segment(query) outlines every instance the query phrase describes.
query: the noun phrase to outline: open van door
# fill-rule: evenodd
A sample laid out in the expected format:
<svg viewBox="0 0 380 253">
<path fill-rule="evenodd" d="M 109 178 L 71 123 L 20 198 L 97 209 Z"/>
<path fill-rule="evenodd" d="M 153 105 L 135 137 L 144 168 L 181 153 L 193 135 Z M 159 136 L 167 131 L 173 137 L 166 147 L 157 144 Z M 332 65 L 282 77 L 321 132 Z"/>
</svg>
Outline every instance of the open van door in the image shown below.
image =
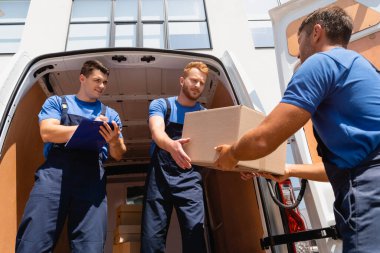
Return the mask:
<svg viewBox="0 0 380 253">
<path fill-rule="evenodd" d="M 253 186 L 255 190 L 259 206 L 260 214 L 264 233 L 263 236 L 269 236 L 284 233 L 283 225 L 281 221 L 279 209 L 277 207 L 270 198 L 268 189 L 264 178 L 258 178 L 253 181 Z M 256 91 L 251 92 L 252 96 L 249 96 L 247 90 L 246 85 L 251 83 L 244 71 L 239 65 L 238 60 L 230 52 L 226 51 L 221 59 L 233 84 L 234 92 L 239 100 L 239 103 L 248 107 L 254 108 L 256 110 L 263 112 L 263 108 L 259 99 L 255 92 Z M 285 252 L 286 246 L 280 245 L 275 247 L 271 247 L 272 252 Z"/>
<path fill-rule="evenodd" d="M 297 1 L 291 1 L 279 7 L 272 9 L 269 13 L 272 19 L 276 56 L 280 87 L 282 94 L 285 90 L 286 86 L 292 75 L 294 67 L 297 63 L 298 48 L 297 37 L 298 28 L 305 16 L 317 9 L 331 5 L 336 5 L 341 7 L 354 19 L 354 27 L 349 48 L 362 54 L 379 69 L 380 61 L 378 57 L 380 49 L 379 29 L 380 19 L 380 3 L 366 0 L 341 0 L 337 1 L 327 0 L 299 0 Z M 305 196 L 305 201 L 310 219 L 311 227 L 315 229 L 333 226 L 335 222 L 333 211 L 333 206 L 334 196 L 330 184 L 309 181 L 309 188 Z M 292 148 L 296 163 L 315 163 L 321 161 L 316 152 L 316 142 L 313 135 L 311 122 L 305 126 L 304 131 L 299 131 L 295 136 Z M 317 243 L 319 252 L 341 252 L 341 242 L 338 240 L 333 240 L 331 238 L 324 240 L 317 240 Z"/>
</svg>

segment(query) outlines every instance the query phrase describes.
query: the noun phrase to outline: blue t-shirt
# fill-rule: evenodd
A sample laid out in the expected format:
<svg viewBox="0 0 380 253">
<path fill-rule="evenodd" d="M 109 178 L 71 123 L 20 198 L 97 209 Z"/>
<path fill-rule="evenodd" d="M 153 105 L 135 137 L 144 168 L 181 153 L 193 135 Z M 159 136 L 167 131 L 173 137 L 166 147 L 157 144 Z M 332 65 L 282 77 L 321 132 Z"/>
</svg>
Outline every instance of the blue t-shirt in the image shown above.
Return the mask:
<svg viewBox="0 0 380 253">
<path fill-rule="evenodd" d="M 191 112 L 203 110 L 205 109 L 201 104 L 197 102 L 195 105 L 190 107 L 181 105 L 177 100 L 177 96 L 173 97 L 169 97 L 168 99 L 171 109 L 171 114 L 169 118 L 169 121 L 174 123 L 183 124 L 184 124 L 184 120 L 186 112 Z M 167 106 L 164 98 L 160 98 L 152 101 L 149 107 L 149 118 L 152 116 L 156 115 L 160 116 L 165 119 L 166 112 L 167 110 Z M 151 156 L 155 147 L 155 143 L 153 141 L 151 147 L 150 152 Z"/>
<path fill-rule="evenodd" d="M 372 65 L 358 53 L 341 48 L 335 48 L 326 52 L 321 52 L 313 55 L 305 61 L 291 79 L 281 102 L 291 104 L 304 109 L 311 113 L 313 124 L 322 141 L 331 152 L 326 160 L 342 169 L 353 168 L 366 158 L 373 151 L 380 146 L 380 75 Z"/>
<path fill-rule="evenodd" d="M 80 116 L 93 120 L 100 115 L 101 111 L 101 101 L 91 102 L 87 102 L 80 100 L 74 95 L 65 95 L 68 108 L 67 113 Z M 54 119 L 61 120 L 62 109 L 61 105 L 62 101 L 61 97 L 57 96 L 51 96 L 45 101 L 39 114 L 38 113 L 39 122 L 45 119 Z M 109 122 L 114 121 L 118 124 L 119 128 L 122 129 L 122 124 L 118 114 L 116 111 L 109 107 L 108 106 L 105 115 L 109 120 Z M 44 143 L 44 153 L 45 159 L 52 146 L 52 143 Z M 102 149 L 103 158 L 106 160 L 108 156 L 108 145 L 104 145 Z M 120 139 L 122 136 L 120 133 Z"/>
</svg>

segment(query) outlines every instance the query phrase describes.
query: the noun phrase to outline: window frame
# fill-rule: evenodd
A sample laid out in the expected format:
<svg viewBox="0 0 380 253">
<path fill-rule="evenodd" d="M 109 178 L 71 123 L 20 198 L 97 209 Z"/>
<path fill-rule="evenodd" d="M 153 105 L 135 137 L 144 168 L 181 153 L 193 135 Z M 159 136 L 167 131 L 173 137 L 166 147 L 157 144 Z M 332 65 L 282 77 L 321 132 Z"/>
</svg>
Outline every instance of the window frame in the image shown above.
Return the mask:
<svg viewBox="0 0 380 253">
<path fill-rule="evenodd" d="M 116 2 L 121 0 L 103 0 L 111 2 L 111 12 L 109 21 L 72 21 L 72 17 L 74 5 L 74 1 L 81 1 L 79 0 L 72 0 L 73 4 L 71 10 L 69 27 L 67 33 L 66 41 L 65 50 L 68 51 L 69 37 L 71 25 L 76 24 L 109 24 L 108 45 L 107 47 L 111 48 L 115 48 L 116 40 L 116 27 L 119 25 L 135 25 L 135 48 L 147 48 L 143 46 L 144 40 L 144 34 L 143 36 L 144 25 L 154 25 L 156 24 L 163 25 L 162 33 L 163 39 L 163 48 L 156 48 L 159 49 L 171 49 L 169 39 L 170 38 L 169 25 L 171 23 L 180 22 L 184 22 L 199 23 L 204 22 L 206 25 L 207 33 L 206 35 L 208 39 L 209 47 L 195 48 L 189 48 L 183 49 L 179 48 L 174 50 L 212 50 L 212 43 L 205 0 L 200 0 L 203 4 L 204 14 L 204 19 L 191 19 L 169 20 L 168 15 L 168 5 L 170 0 L 162 0 L 163 6 L 163 20 L 142 20 L 142 0 L 137 0 L 137 20 L 131 20 L 121 21 L 115 19 L 116 9 Z"/>
<path fill-rule="evenodd" d="M 25 17 L 21 18 L 24 20 L 16 20 L 7 22 L 7 21 L 4 22 L 0 20 L 0 27 L 5 27 L 18 26 L 22 26 L 20 36 L 16 38 L 20 40 L 16 43 L 18 44 L 12 43 L 17 46 L 13 47 L 9 47 L 9 50 L 5 51 L 0 51 L 0 55 L 12 55 L 16 53 L 17 53 L 21 43 L 23 31 L 25 29 L 26 21 L 27 16 L 29 11 L 31 1 L 29 0 L 22 0 L 21 2 L 29 3 L 28 4 L 27 9 L 25 15 Z M 4 13 L 0 7 L 0 15 L 4 15 Z M 15 3 L 16 2 L 10 1 L 5 1 L 7 2 L 11 2 Z M 0 39 L 0 44 L 4 44 L 1 41 Z"/>
<path fill-rule="evenodd" d="M 254 38 L 254 34 L 253 31 L 255 31 L 251 28 L 251 24 L 256 24 L 260 22 L 269 22 L 271 23 L 271 20 L 268 14 L 268 18 L 258 17 L 253 17 L 247 14 L 248 20 L 248 25 L 250 29 L 251 37 L 254 44 L 255 49 L 273 49 L 275 48 L 273 34 L 273 29 L 272 24 L 270 28 L 272 32 L 271 35 L 273 41 L 272 42 L 270 45 L 256 45 L 257 38 Z M 290 0 L 275 0 L 276 3 L 277 1 L 277 6 L 272 7 L 274 8 L 277 7 L 289 1 Z M 261 28 L 266 28 L 263 26 L 261 26 Z M 265 15 L 261 15 L 259 16 L 263 16 Z M 270 9 L 266 10 L 269 11 L 269 10 Z"/>
</svg>

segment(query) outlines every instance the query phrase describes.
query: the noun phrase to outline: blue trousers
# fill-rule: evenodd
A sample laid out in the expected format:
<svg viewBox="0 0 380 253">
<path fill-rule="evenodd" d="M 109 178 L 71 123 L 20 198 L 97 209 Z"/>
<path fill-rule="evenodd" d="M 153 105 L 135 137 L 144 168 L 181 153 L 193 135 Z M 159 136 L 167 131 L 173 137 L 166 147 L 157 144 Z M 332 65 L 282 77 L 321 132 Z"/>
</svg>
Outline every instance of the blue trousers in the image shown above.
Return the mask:
<svg viewBox="0 0 380 253">
<path fill-rule="evenodd" d="M 206 249 L 204 235 L 204 210 L 203 193 L 200 173 L 194 169 L 187 170 L 175 169 L 175 166 L 152 166 L 147 178 L 146 186 L 147 188 L 144 201 L 142 226 L 141 253 L 165 253 L 166 238 L 170 222 L 173 206 L 176 210 L 181 230 L 182 238 L 182 251 L 185 253 L 205 253 Z"/>
<path fill-rule="evenodd" d="M 343 242 L 343 253 L 369 253 L 380 252 L 380 224 L 379 220 L 380 214 L 380 154 L 377 152 L 369 157 L 359 166 L 355 168 L 346 170 L 341 170 L 330 165 L 325 165 L 328 176 L 333 187 L 335 196 L 334 211 L 337 227 Z"/>
<path fill-rule="evenodd" d="M 54 150 L 45 163 L 39 168 L 35 174 L 35 183 L 33 187 L 22 218 L 17 235 L 16 242 L 16 253 L 35 253 L 52 252 L 63 227 L 66 217 L 68 222 L 68 230 L 71 247 L 71 251 L 77 253 L 103 253 L 106 236 L 107 208 L 107 200 L 105 192 L 105 182 L 104 171 L 98 160 L 91 157 L 87 157 L 79 152 L 74 152 L 70 154 L 62 153 L 58 150 Z"/>
</svg>

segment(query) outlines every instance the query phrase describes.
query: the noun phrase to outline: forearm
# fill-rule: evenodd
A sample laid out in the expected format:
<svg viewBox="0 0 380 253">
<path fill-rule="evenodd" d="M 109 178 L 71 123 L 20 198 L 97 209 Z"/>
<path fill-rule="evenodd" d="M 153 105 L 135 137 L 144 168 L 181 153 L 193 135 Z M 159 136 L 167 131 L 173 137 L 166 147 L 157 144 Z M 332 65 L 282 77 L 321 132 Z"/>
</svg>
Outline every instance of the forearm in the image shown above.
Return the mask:
<svg viewBox="0 0 380 253">
<path fill-rule="evenodd" d="M 302 178 L 310 180 L 323 182 L 327 182 L 329 181 L 323 163 L 318 163 L 314 164 L 287 164 L 286 168 L 288 173 L 289 177 L 295 177 Z"/>
<path fill-rule="evenodd" d="M 157 132 L 152 134 L 152 138 L 156 144 L 157 145 L 162 149 L 166 150 L 166 151 L 170 152 L 171 146 L 171 145 L 173 141 L 166 133 L 167 132 L 161 132 L 159 133 Z"/>
<path fill-rule="evenodd" d="M 127 151 L 127 148 L 124 142 L 123 138 L 118 138 L 118 140 L 114 142 L 109 143 L 109 150 L 111 157 L 118 161 L 122 159 L 123 154 Z"/>
<path fill-rule="evenodd" d="M 156 115 L 154 115 L 149 118 L 149 127 L 151 134 L 152 138 L 156 145 L 162 149 L 163 149 L 170 152 L 170 148 L 173 141 L 167 134 L 165 131 L 165 122 L 163 117 Z"/>
<path fill-rule="evenodd" d="M 246 133 L 232 146 L 231 151 L 234 158 L 238 160 L 254 160 L 266 156 L 272 152 L 305 124 L 310 119 L 310 113 L 301 108 L 288 104 L 280 103 L 263 121 L 258 127 L 250 130 Z"/>
<path fill-rule="evenodd" d="M 270 146 L 266 136 L 260 135 L 260 129 L 253 129 L 248 132 L 231 147 L 231 152 L 233 157 L 238 160 L 253 160 L 258 159 L 267 155 L 271 153 L 277 146 Z"/>
<path fill-rule="evenodd" d="M 77 126 L 71 126 L 55 125 L 51 125 L 49 126 L 40 128 L 40 132 L 43 142 L 60 143 L 64 143 L 68 141 L 71 137 L 77 128 Z"/>
</svg>

